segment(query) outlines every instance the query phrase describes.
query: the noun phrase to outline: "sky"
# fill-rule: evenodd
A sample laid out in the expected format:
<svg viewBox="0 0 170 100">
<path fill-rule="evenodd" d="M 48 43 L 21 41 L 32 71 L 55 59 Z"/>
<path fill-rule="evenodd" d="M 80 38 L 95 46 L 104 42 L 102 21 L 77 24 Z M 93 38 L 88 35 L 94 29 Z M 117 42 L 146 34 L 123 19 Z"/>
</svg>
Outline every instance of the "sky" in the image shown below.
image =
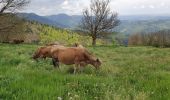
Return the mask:
<svg viewBox="0 0 170 100">
<path fill-rule="evenodd" d="M 119 13 L 119 15 L 170 15 L 170 0 L 111 0 L 110 5 L 111 10 L 115 11 Z M 88 7 L 90 3 L 90 0 L 31 0 L 31 2 L 22 12 L 32 13 L 36 13 L 36 14 L 45 16 L 46 15 L 54 15 L 58 14 L 63 13 L 70 15 L 81 15 L 83 10 L 84 9 Z"/>
</svg>

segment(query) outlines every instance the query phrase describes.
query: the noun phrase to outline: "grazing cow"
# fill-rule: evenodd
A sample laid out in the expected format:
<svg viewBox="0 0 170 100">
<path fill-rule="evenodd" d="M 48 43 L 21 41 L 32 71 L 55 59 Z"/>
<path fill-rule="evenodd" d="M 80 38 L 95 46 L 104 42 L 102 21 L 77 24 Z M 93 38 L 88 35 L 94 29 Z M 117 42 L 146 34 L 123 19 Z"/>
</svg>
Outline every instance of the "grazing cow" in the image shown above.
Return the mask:
<svg viewBox="0 0 170 100">
<path fill-rule="evenodd" d="M 101 64 L 100 60 L 96 58 L 87 51 L 82 45 L 78 45 L 75 47 L 66 47 L 59 45 L 53 45 L 51 46 L 47 46 L 41 47 L 37 49 L 33 56 L 33 59 L 37 60 L 39 58 L 44 58 L 44 59 L 48 58 L 52 58 L 52 60 L 54 67 L 58 67 L 59 69 L 59 62 L 64 63 L 62 64 L 70 65 L 75 64 L 74 72 L 74 74 L 79 67 L 84 67 L 88 64 L 89 64 L 93 65 L 97 70 Z"/>
<path fill-rule="evenodd" d="M 44 59 L 48 58 L 52 58 L 51 51 L 57 49 L 58 48 L 62 48 L 65 46 L 57 45 L 53 45 L 51 46 L 46 46 L 38 48 L 34 54 L 32 58 L 36 60 L 39 58 L 43 58 Z M 59 67 L 59 63 L 58 65 L 59 62 L 55 59 L 52 59 L 52 64 L 53 62 L 54 67 Z"/>
<path fill-rule="evenodd" d="M 51 48 L 51 53 L 59 49 L 63 49 L 67 47 L 59 45 L 55 46 L 53 44 L 53 48 Z M 58 59 L 56 59 L 52 58 L 52 62 L 54 66 L 55 67 L 59 68 L 59 63 Z M 81 45 L 77 43 L 76 43 L 72 46 L 74 47 L 81 48 L 79 49 L 85 50 L 85 48 Z M 84 66 L 88 64 L 83 63 L 80 65 Z"/>
<path fill-rule="evenodd" d="M 97 58 L 96 58 L 85 49 L 77 47 L 63 47 L 65 48 L 60 48 L 53 50 L 51 54 L 52 54 L 53 59 L 57 59 L 55 60 L 58 61 L 64 64 L 69 65 L 75 64 L 74 71 L 75 74 L 76 72 L 76 70 L 80 68 L 78 67 L 83 67 L 88 64 L 89 64 L 93 65 L 97 70 L 100 67 L 101 63 L 101 61 Z"/>
<path fill-rule="evenodd" d="M 49 44 L 46 44 L 46 46 L 41 47 L 37 49 L 33 56 L 33 60 L 34 58 L 35 60 L 39 58 L 45 58 L 43 59 L 49 58 L 53 58 L 51 56 L 51 52 L 52 52 L 58 49 L 59 48 L 65 48 L 65 46 L 60 45 L 56 43 L 52 44 L 53 43 Z M 76 47 L 84 49 L 84 47 L 83 46 L 76 43 L 75 43 L 74 47 Z"/>
<path fill-rule="evenodd" d="M 35 60 L 39 58 L 43 58 L 46 59 L 47 57 L 51 57 L 50 53 L 52 46 L 48 46 L 44 47 L 41 47 L 37 49 L 33 56 L 33 60 L 34 58 Z"/>
</svg>

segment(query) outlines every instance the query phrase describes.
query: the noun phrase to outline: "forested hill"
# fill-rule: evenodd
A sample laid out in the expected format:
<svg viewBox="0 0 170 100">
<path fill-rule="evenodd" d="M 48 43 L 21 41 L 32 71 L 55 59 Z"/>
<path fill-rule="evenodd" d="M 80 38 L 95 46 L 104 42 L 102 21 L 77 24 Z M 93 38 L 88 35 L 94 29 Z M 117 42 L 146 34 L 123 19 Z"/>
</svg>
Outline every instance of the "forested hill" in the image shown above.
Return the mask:
<svg viewBox="0 0 170 100">
<path fill-rule="evenodd" d="M 115 29 L 115 31 L 126 34 L 129 34 L 141 32 L 152 32 L 161 30 L 165 30 L 170 29 L 170 16 L 147 16 L 143 15 L 145 16 L 119 16 L 119 18 L 121 21 L 120 25 Z M 77 27 L 80 22 L 80 21 L 82 17 L 81 15 L 75 15 L 71 16 L 66 14 L 62 14 L 47 16 L 40 16 L 33 13 L 22 13 L 18 15 L 22 17 L 23 17 L 29 20 L 32 20 L 37 21 L 41 23 L 46 24 L 53 26 L 56 26 L 62 28 L 73 29 Z"/>
<path fill-rule="evenodd" d="M 170 19 L 162 19 L 160 20 L 136 20 L 138 21 L 134 20 L 132 21 L 126 20 L 122 20 L 120 25 L 119 26 L 115 28 L 115 31 L 126 34 L 130 34 L 139 33 L 143 32 L 146 33 L 154 32 L 162 30 L 168 30 L 170 29 L 169 25 L 170 27 Z"/>
<path fill-rule="evenodd" d="M 21 21 L 20 24 L 17 24 L 15 30 L 13 29 L 9 29 L 5 31 L 5 34 L 0 34 L 0 42 L 7 43 L 14 43 L 14 41 L 24 41 L 26 43 L 36 43 L 45 44 L 54 42 L 58 42 L 62 44 L 69 45 L 73 45 L 75 43 L 79 43 L 85 45 L 90 45 L 92 40 L 91 37 L 87 36 L 81 35 L 77 32 L 76 32 L 66 29 L 61 28 L 53 27 L 49 25 L 39 23 L 34 21 L 30 21 L 20 20 Z M 105 44 L 106 42 L 104 40 L 98 39 L 97 42 L 97 44 Z M 5 24 L 5 25 L 10 23 L 2 23 Z M 20 25 L 21 27 L 22 25 L 22 31 L 21 29 Z M 8 20 L 7 18 L 4 19 Z M 10 15 L 9 18 L 11 18 Z"/>
</svg>

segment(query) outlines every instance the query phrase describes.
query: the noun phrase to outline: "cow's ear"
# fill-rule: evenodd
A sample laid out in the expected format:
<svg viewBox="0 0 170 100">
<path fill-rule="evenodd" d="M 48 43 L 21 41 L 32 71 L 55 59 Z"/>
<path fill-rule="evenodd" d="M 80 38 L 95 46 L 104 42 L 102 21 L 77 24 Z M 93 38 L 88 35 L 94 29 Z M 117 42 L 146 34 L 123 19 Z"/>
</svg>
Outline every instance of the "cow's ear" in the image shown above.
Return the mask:
<svg viewBox="0 0 170 100">
<path fill-rule="evenodd" d="M 99 59 L 95 60 L 98 62 L 99 62 Z"/>
</svg>

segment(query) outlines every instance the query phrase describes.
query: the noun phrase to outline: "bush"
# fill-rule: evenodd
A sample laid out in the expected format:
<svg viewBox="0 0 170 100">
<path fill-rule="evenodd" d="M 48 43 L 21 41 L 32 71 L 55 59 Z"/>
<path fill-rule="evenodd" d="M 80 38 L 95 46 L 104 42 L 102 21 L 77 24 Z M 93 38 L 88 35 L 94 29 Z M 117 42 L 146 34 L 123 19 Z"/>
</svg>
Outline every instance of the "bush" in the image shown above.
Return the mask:
<svg viewBox="0 0 170 100">
<path fill-rule="evenodd" d="M 142 33 L 134 34 L 129 37 L 129 40 L 128 45 L 143 45 L 147 46 L 162 47 L 170 47 L 170 30 L 162 30 L 164 31 L 160 31 L 151 33 Z"/>
</svg>

